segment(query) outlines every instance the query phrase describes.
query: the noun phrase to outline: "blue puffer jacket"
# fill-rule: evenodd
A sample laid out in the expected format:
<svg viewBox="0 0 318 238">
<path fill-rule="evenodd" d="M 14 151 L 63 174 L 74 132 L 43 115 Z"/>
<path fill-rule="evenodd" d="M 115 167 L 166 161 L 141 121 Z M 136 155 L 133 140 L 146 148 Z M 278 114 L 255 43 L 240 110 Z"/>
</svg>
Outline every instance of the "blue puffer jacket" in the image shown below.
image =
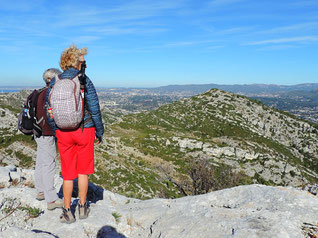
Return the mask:
<svg viewBox="0 0 318 238">
<path fill-rule="evenodd" d="M 84 124 L 84 128 L 88 128 L 95 127 L 95 134 L 97 138 L 102 139 L 102 138 L 104 131 L 100 109 L 98 97 L 94 86 L 90 79 L 86 76 L 86 81 L 85 104 L 86 112 L 84 117 L 84 121 L 88 121 Z M 79 72 L 79 70 L 73 68 L 69 68 L 71 69 L 66 70 L 60 75 L 59 76 L 60 79 L 71 78 L 75 77 Z M 55 83 L 55 78 L 53 78 L 50 83 L 49 88 L 48 88 L 45 100 L 47 105 L 47 109 L 49 106 L 48 100 L 51 89 Z M 55 131 L 59 129 L 56 125 L 53 118 L 52 120 L 48 114 L 48 121 L 55 134 Z M 87 120 L 91 117 L 92 119 L 93 120 Z"/>
</svg>

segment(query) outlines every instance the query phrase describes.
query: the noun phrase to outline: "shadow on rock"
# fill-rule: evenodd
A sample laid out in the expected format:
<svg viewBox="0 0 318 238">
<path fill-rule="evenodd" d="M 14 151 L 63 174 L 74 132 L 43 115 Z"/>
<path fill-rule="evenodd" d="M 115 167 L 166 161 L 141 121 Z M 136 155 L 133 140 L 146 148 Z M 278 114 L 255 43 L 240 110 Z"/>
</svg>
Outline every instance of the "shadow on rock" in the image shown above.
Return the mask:
<svg viewBox="0 0 318 238">
<path fill-rule="evenodd" d="M 52 236 L 54 238 L 59 238 L 59 237 L 49 232 L 35 229 L 31 230 L 31 231 L 38 234 L 46 234 Z M 46 235 L 45 237 L 47 237 Z"/>
<path fill-rule="evenodd" d="M 87 201 L 89 201 L 93 203 L 95 203 L 100 200 L 103 200 L 103 195 L 104 189 L 101 188 L 95 185 L 96 184 L 89 183 L 88 188 L 87 197 Z M 73 188 L 72 197 L 77 198 L 78 196 L 78 179 L 74 179 L 74 183 Z M 58 195 L 61 199 L 63 196 L 63 188 L 61 185 Z"/>
<path fill-rule="evenodd" d="M 122 234 L 118 233 L 114 227 L 108 226 L 103 226 L 98 232 L 96 237 L 99 238 L 125 238 L 127 237 Z"/>
</svg>

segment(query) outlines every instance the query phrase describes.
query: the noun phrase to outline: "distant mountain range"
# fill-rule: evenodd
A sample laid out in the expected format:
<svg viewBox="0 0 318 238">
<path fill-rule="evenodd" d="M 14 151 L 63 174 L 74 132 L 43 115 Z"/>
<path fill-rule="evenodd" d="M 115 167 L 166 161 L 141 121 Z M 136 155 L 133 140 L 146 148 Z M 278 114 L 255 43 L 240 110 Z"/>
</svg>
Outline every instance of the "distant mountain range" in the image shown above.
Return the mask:
<svg viewBox="0 0 318 238">
<path fill-rule="evenodd" d="M 190 91 L 197 94 L 210 90 L 211 88 L 215 88 L 230 92 L 242 94 L 246 95 L 267 94 L 280 93 L 284 92 L 297 91 L 310 91 L 318 89 L 318 83 L 304 83 L 306 84 L 290 85 L 286 85 L 264 84 L 236 84 L 232 85 L 212 84 L 201 84 L 179 85 L 171 85 L 159 87 L 151 89 L 152 91 L 165 92 L 171 92 Z"/>
</svg>

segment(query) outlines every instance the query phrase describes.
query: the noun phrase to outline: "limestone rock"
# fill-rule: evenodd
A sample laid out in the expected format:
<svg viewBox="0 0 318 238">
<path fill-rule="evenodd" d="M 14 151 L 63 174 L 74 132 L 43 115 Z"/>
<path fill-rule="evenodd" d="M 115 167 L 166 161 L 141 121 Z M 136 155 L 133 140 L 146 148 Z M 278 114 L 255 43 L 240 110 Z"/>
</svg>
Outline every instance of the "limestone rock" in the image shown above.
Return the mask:
<svg viewBox="0 0 318 238">
<path fill-rule="evenodd" d="M 96 203 L 91 203 L 91 212 L 88 218 L 84 220 L 78 220 L 74 223 L 69 225 L 60 223 L 58 218 L 62 210 L 47 211 L 45 202 L 35 200 L 36 190 L 28 187 L 13 187 L 0 189 L 0 203 L 1 211 L 0 224 L 1 230 L 0 237 L 74 237 L 78 238 L 85 237 L 117 237 L 121 238 L 156 237 L 178 238 L 183 237 L 189 238 L 238 237 L 284 237 L 297 238 L 306 236 L 302 228 L 306 223 L 315 226 L 318 219 L 318 197 L 305 191 L 289 187 L 275 187 L 260 185 L 247 185 L 209 193 L 204 195 L 184 197 L 177 199 L 161 199 L 141 200 L 129 198 L 107 191 L 103 191 L 102 200 L 97 200 Z M 3 208 L 8 201 L 25 206 L 38 208 L 44 212 L 38 217 L 25 220 L 26 214 L 20 213 L 15 216 L 15 213 L 5 218 Z M 74 198 L 72 208 L 75 209 L 78 199 Z"/>
</svg>

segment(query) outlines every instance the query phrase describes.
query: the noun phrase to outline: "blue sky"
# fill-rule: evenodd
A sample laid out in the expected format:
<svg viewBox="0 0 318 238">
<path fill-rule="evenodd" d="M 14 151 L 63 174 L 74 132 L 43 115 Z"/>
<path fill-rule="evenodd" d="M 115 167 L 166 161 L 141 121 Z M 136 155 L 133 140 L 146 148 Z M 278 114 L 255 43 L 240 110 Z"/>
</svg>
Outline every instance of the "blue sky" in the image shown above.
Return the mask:
<svg viewBox="0 0 318 238">
<path fill-rule="evenodd" d="M 174 84 L 251 84 L 256 83 L 289 85 L 304 83 L 318 83 L 318 0 L 212 0 L 208 1 L 192 0 L 133 0 L 129 1 L 115 0 L 83 1 L 9 0 L 0 0 L 0 73 L 0 86 L 15 86 L 19 85 L 32 86 L 42 85 L 42 74 L 46 68 L 59 67 L 59 58 L 62 51 L 72 43 L 80 47 L 87 47 L 89 52 L 86 58 L 88 67 L 87 74 L 97 87 L 153 87 Z"/>
</svg>

